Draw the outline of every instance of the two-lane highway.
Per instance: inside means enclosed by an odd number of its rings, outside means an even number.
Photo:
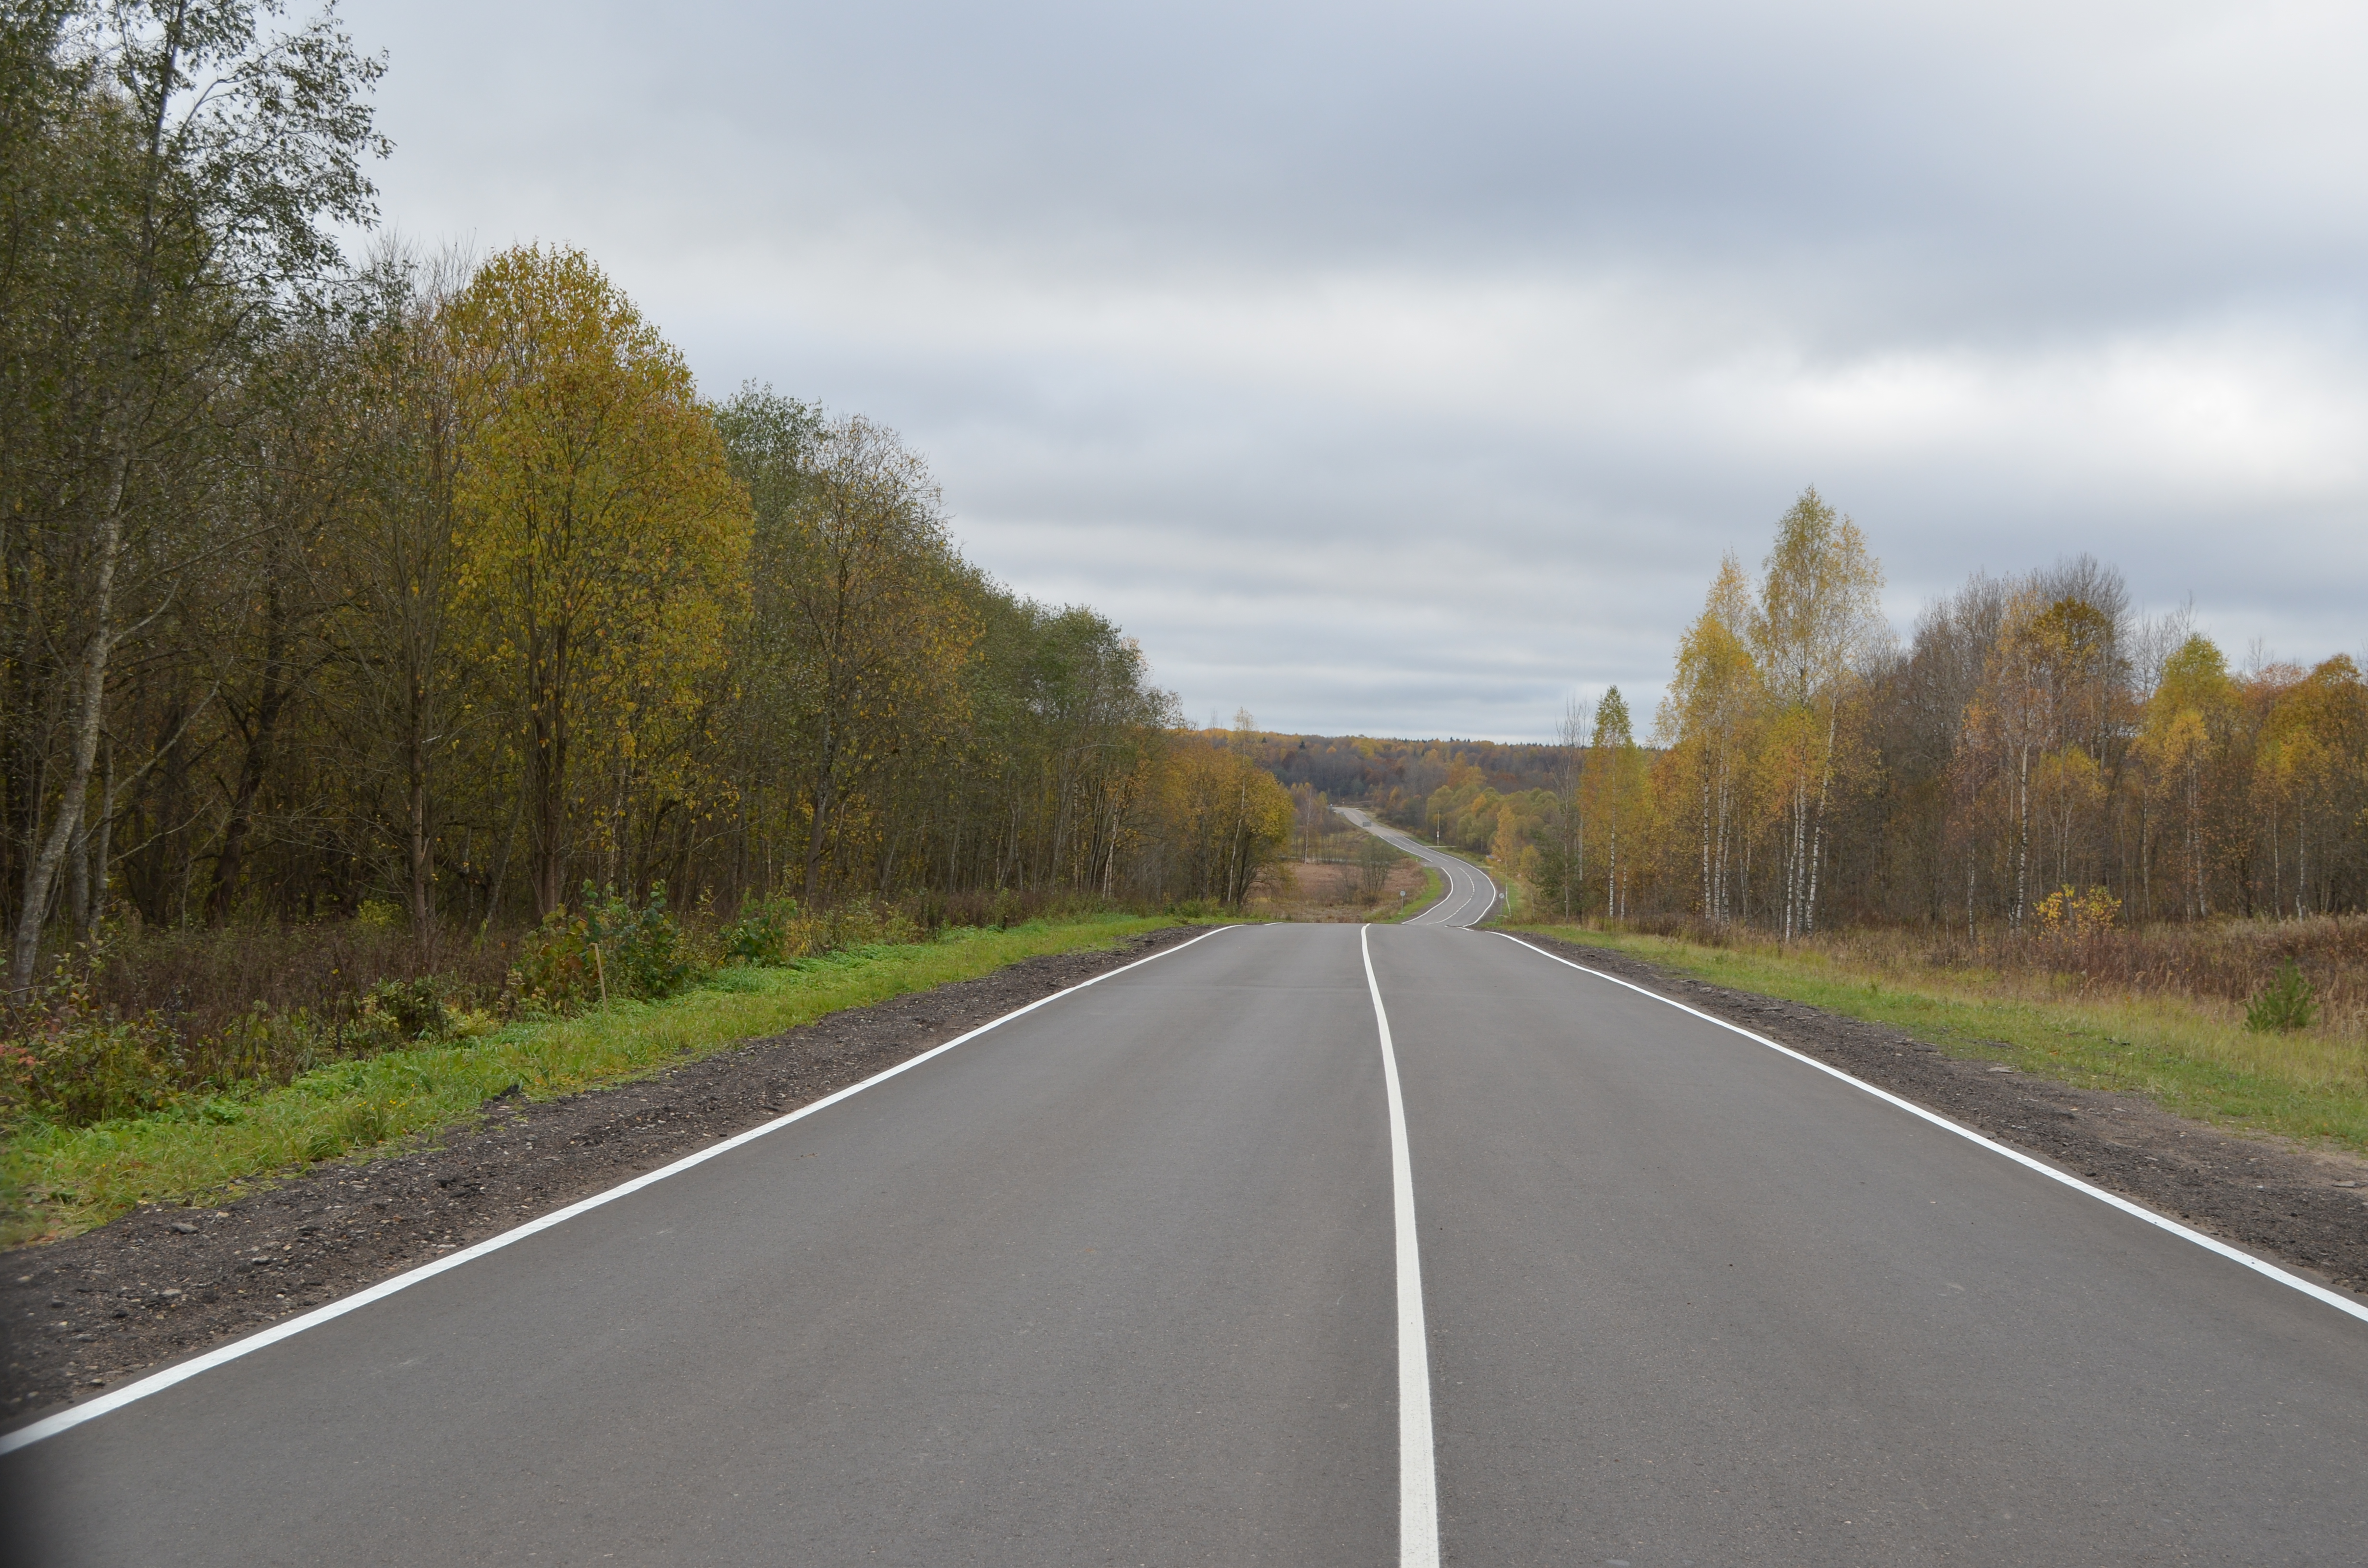
[[[1495,910],[1500,892],[1487,875],[1469,862],[1423,843],[1355,808],[1336,806],[1338,812],[1359,827],[1441,872],[1447,887],[1438,902],[1405,922],[1408,926],[1433,926],[1461,928],[1476,926]]]
[[[42,1562],[222,1563],[602,1562],[1164,1563],[2324,1563],[2360,1560],[2368,1512],[2368,1324],[1756,1041],[1489,932],[1315,926],[1224,930],[1044,1006],[812,1116],[391,1296],[0,1458],[0,1479],[33,1505]],[[1400,1532],[1408,1474],[1435,1477],[1437,1534]],[[1385,1061],[1402,1090],[1406,1165],[1394,1167]]]

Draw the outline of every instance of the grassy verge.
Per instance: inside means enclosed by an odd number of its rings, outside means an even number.
[[[1123,937],[1177,923],[1162,917],[1095,916],[1030,923],[1001,930],[955,930],[936,942],[859,949],[781,969],[725,969],[702,986],[661,1003],[617,1003],[572,1018],[514,1023],[478,1040],[406,1050],[322,1068],[260,1096],[74,1130],[35,1125],[15,1131],[0,1148],[0,1245],[67,1235],[92,1228],[143,1202],[189,1203],[224,1200],[248,1184],[291,1176],[308,1165],[399,1140],[426,1137],[472,1119],[484,1101],[514,1089],[536,1100],[639,1076],[839,1011],[989,971],[1033,956],[1110,946]]]
[[[1437,903],[1446,892],[1446,881],[1434,867],[1423,865],[1424,887],[1419,896],[1407,899],[1397,913],[1389,916],[1385,923],[1401,922],[1410,918]]]
[[[1896,1028],[1962,1056],[1994,1061],[2065,1083],[2137,1094],[2182,1117],[2368,1153],[2368,1051],[2357,1039],[2318,1028],[2283,1034],[2248,1032],[2235,1004],[2158,994],[2074,994],[2071,982],[2007,983],[1993,973],[1854,962],[1816,950],[1763,946],[1708,947],[1679,938],[1534,924],[1526,929],[1604,946],[1732,989],[1791,1000]]]
[[[1506,900],[1485,924],[1494,926],[1504,924],[1514,905],[1510,902],[1518,896],[1518,883],[1500,874],[1489,856],[1465,850],[1458,846],[1441,844],[1426,844],[1427,850],[1456,858],[1476,869],[1495,884]]]

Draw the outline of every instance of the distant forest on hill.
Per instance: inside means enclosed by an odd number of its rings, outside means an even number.
[[[1554,788],[1563,752],[1555,745],[1451,739],[1423,740],[1251,733],[1236,744],[1287,788],[1322,792],[1330,802],[1357,805],[1413,825],[1434,793],[1460,783],[1478,784],[1500,794]]]

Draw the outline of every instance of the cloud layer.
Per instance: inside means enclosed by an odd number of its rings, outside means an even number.
[[[886,420],[932,456],[973,558],[1027,593],[1095,603],[1135,632],[1192,714],[1246,705],[1278,728],[1545,738],[1568,692],[1619,682],[1647,707],[1721,551],[1757,560],[1774,517],[1808,482],[1858,517],[1888,567],[1897,619],[1976,567],[2017,569],[2085,549],[2119,564],[2158,608],[2188,597],[2223,641],[2302,657],[2359,648],[2368,567],[2368,327],[2361,307],[2368,207],[2368,22],[2338,6],[1998,6],[1923,17],[1892,6],[1062,7],[484,6],[367,0],[346,13],[359,42],[391,51],[382,118],[402,146],[382,177],[388,219],[415,237],[574,241],[598,255],[720,392],[749,377]]]

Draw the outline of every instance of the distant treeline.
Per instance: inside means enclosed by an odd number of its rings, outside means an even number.
[[[2368,902],[2368,685],[2351,656],[2237,667],[2180,612],[2139,618],[2118,573],[2085,556],[2014,577],[1975,576],[1898,636],[1879,613],[1880,570],[1858,528],[1810,491],[1784,517],[1757,579],[1729,556],[1679,645],[1673,677],[1646,745],[1615,687],[1590,711],[1569,711],[1553,747],[1277,736],[1262,742],[1261,761],[1304,795],[1373,801],[1398,822],[1497,858],[1546,909],[1571,915],[1676,915],[1799,935],[1829,926],[1874,923],[1988,929],[2357,912]]]
[[[1423,819],[1430,797],[1453,777],[1503,793],[1551,786],[1561,762],[1558,746],[1458,740],[1415,740],[1252,733],[1241,744],[1256,760],[1295,793],[1322,792],[1329,801],[1363,805],[1409,823]]]
[[[174,926],[391,909],[419,932],[537,920],[596,883],[722,903],[784,892],[815,904],[934,890],[1023,889],[1124,901],[1237,900],[1289,832],[1288,799],[1236,746],[1186,738],[1133,642],[1093,610],[1026,601],[961,557],[926,463],[886,429],[750,387],[718,403],[701,395],[680,356],[586,256],[560,246],[427,260],[389,244],[352,265],[334,234],[373,217],[365,164],[382,150],[366,100],[379,70],[324,17],[287,33],[247,0],[189,7],[34,0],[0,10],[0,866],[14,986],[31,977],[44,930],[88,930],[112,912]]]

